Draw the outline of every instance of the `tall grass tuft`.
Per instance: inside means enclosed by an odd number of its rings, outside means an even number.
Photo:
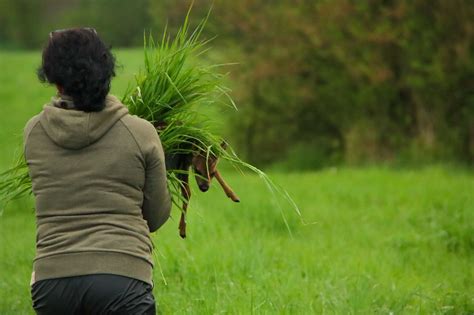
[[[28,169],[23,154],[15,162],[13,167],[0,174],[0,215],[2,214],[4,209],[8,203],[12,201],[23,197],[28,194],[31,194],[31,180],[28,173]]]

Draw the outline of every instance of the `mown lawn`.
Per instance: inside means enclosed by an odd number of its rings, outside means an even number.
[[[239,204],[231,203],[216,186],[207,193],[195,192],[189,214],[188,239],[180,240],[177,230],[177,210],[172,219],[154,236],[157,249],[155,275],[155,294],[163,314],[292,314],[474,314],[474,175],[471,171],[439,167],[431,167],[417,170],[399,170],[379,168],[347,169],[330,169],[318,172],[292,173],[271,173],[272,178],[288,190],[301,209],[302,217],[282,201],[281,210],[257,176],[226,172],[226,178],[243,201]],[[10,205],[0,218],[0,314],[31,314],[29,286],[35,239],[35,220],[32,200],[22,200]],[[20,138],[22,127],[28,118],[39,111],[52,95],[53,89],[44,87],[36,82],[34,71],[39,62],[39,52],[0,53],[0,143],[2,150],[0,170],[5,169],[12,159]],[[140,62],[141,52],[132,50],[117,52],[118,60],[124,65],[114,85],[113,93],[120,95]],[[283,216],[288,223],[291,233],[287,229]]]

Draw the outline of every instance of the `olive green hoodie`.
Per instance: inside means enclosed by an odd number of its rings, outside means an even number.
[[[24,132],[24,151],[32,183],[32,188],[35,199],[37,229],[36,256],[34,260],[32,282],[53,278],[102,273],[122,275],[141,280],[151,284],[153,263],[151,256],[153,246],[149,234],[157,229],[168,219],[171,206],[170,196],[167,188],[163,149],[158,135],[153,125],[145,120],[129,114],[127,109],[114,95],[107,95],[105,108],[99,112],[84,112],[71,108],[72,101],[69,97],[54,98],[51,103],[44,106],[43,111],[28,122]]]

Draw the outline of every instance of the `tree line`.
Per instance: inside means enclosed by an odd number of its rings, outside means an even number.
[[[231,82],[235,97],[241,109],[237,119],[233,116],[230,136],[249,160],[260,165],[284,161],[299,168],[311,168],[340,163],[360,164],[373,162],[420,163],[439,161],[452,161],[474,165],[474,60],[473,56],[474,2],[466,0],[367,0],[361,1],[339,0],[276,0],[204,1],[195,0],[192,16],[195,22],[204,17],[213,2],[212,12],[205,36],[217,36],[213,44],[223,60],[241,63],[232,69]],[[191,1],[50,0],[40,1],[18,0],[0,0],[0,46],[7,48],[38,48],[49,30],[82,24],[95,26],[108,42],[115,46],[142,46],[143,29],[163,30],[165,23],[172,30],[180,25]]]

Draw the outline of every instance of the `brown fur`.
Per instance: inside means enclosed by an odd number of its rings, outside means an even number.
[[[209,188],[214,177],[215,177],[223,189],[226,195],[234,202],[240,202],[240,200],[230,187],[224,180],[217,168],[218,158],[212,154],[207,155],[206,153],[199,150],[195,150],[197,151],[191,154],[179,154],[172,157],[179,159],[177,165],[173,168],[182,171],[186,171],[186,174],[178,173],[177,178],[182,182],[181,191],[183,198],[183,205],[179,225],[179,233],[182,238],[186,238],[186,214],[191,194],[189,183],[189,169],[192,167],[195,174],[195,178],[198,186],[202,192],[206,192]],[[163,130],[165,126],[161,124],[155,124],[158,130]],[[224,141],[221,146],[226,149],[227,145]]]
[[[191,159],[191,165],[186,169],[188,170],[192,166],[197,184],[199,188],[202,192],[206,192],[209,188],[212,180],[215,176],[227,196],[234,202],[240,202],[240,200],[227,183],[223,179],[217,168],[218,158],[212,155],[206,156],[204,152],[196,152]],[[186,214],[189,201],[191,197],[191,191],[189,185],[189,176],[185,174],[182,178],[183,185],[182,188],[182,194],[184,198],[183,206],[179,226],[179,233],[182,238],[186,238]]]

